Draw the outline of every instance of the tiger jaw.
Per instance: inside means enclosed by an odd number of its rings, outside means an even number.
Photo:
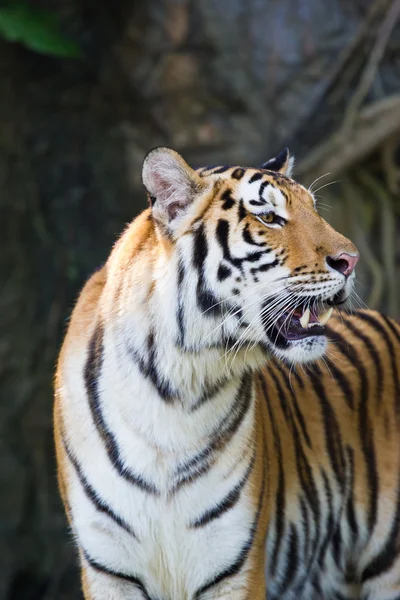
[[[277,345],[285,345],[285,342],[297,341],[308,337],[325,335],[325,326],[332,315],[333,311],[332,307],[320,309],[305,307],[305,304],[297,307],[294,311],[285,311],[281,314],[273,325],[269,336],[272,342]]]

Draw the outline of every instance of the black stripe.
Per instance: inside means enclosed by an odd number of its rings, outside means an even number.
[[[132,345],[128,346],[130,355],[136,363],[143,376],[151,381],[161,399],[168,403],[172,402],[178,395],[177,391],[173,390],[171,383],[165,380],[163,376],[160,375],[157,366],[157,348],[156,348],[154,332],[150,331],[150,332],[147,338],[147,344],[148,358],[147,362]]]
[[[103,360],[103,337],[104,333],[102,325],[98,325],[95,330],[89,345],[89,351],[87,360],[84,371],[84,377],[90,410],[94,422],[98,432],[104,443],[108,457],[112,464],[120,475],[125,479],[147,493],[158,495],[158,491],[154,484],[146,482],[142,476],[134,474],[130,470],[126,468],[121,459],[117,442],[114,436],[108,428],[104,419],[101,408],[100,396],[98,388],[98,382],[101,372]]]
[[[256,172],[250,177],[249,182],[250,183],[252,183],[261,179],[263,179],[262,178],[264,174],[259,172]]]
[[[328,546],[330,542],[334,532],[335,523],[333,511],[334,510],[333,503],[333,496],[331,486],[327,475],[324,469],[321,469],[322,478],[328,507],[327,514],[327,519],[324,536],[323,542],[321,546],[320,553],[318,560],[319,565],[323,570],[323,564]]]
[[[311,596],[312,598],[316,598],[320,599],[323,598],[323,593],[320,582],[319,578],[320,574],[320,572],[316,572],[312,577],[311,584],[315,593],[316,594]]]
[[[185,269],[183,261],[180,256],[178,264],[177,289],[177,312],[176,317],[178,326],[179,338],[179,345],[184,347],[185,341],[185,319],[183,297],[183,292],[182,288],[185,275]]]
[[[242,235],[245,242],[251,245],[262,247],[266,246],[266,242],[259,242],[255,241],[251,234],[250,229],[249,223],[246,223],[245,227],[244,227]],[[272,251],[272,249],[269,249],[264,251],[264,253],[267,253]]]
[[[145,599],[146,600],[157,600],[149,595],[143,582],[140,578],[136,576],[118,572],[106,567],[90,557],[88,553],[83,549],[83,554],[88,564],[94,569],[99,572],[122,580],[128,583],[135,585],[142,593]]]
[[[262,196],[265,188],[268,186],[275,187],[268,181],[263,181],[260,186],[259,191],[260,203],[265,204],[266,202],[264,198]],[[275,202],[273,200],[272,204],[275,206]]]
[[[229,222],[224,219],[219,219],[217,225],[216,230],[216,234],[217,240],[223,252],[223,256],[225,260],[232,264],[236,268],[242,269],[241,260],[232,257],[231,254],[229,244]]]
[[[290,428],[293,429],[293,417],[289,403],[286,395],[282,387],[279,379],[275,372],[275,368],[279,373],[280,369],[276,363],[272,362],[268,365],[269,367],[268,372],[273,380],[276,388],[279,401],[281,407],[284,414],[286,420]]]
[[[213,384],[209,385],[205,385],[200,396],[190,410],[193,412],[197,410],[203,406],[207,402],[214,399],[216,395],[220,393],[222,389],[226,386],[229,381],[228,377],[224,377],[224,378],[217,382]]]
[[[338,526],[335,531],[332,537],[332,554],[336,567],[342,573],[343,567],[341,560],[342,552],[342,548],[343,542],[340,530],[340,526]]]
[[[388,348],[391,362],[391,366],[394,379],[395,391],[395,406],[396,414],[400,415],[400,381],[396,357],[396,351],[392,341],[386,330],[376,318],[369,314],[364,312],[360,312],[356,314],[357,318],[367,322],[375,329],[385,341]],[[396,333],[395,329],[388,319],[383,315],[381,315],[393,333]],[[397,334],[399,340],[400,342],[400,336]]]
[[[309,436],[305,420],[298,404],[295,392],[293,391],[289,378],[290,376],[285,367],[278,366],[274,361],[275,367],[279,370],[284,371],[284,375],[283,380],[286,388],[292,400],[292,404],[296,417],[305,440],[310,449],[312,448],[312,444],[310,436]]]
[[[232,172],[231,177],[235,179],[240,180],[243,176],[245,172],[245,169],[238,167]]]
[[[241,222],[247,215],[246,209],[244,208],[244,204],[242,198],[239,202],[238,207],[238,221]]]
[[[324,359],[329,370],[332,374],[336,382],[341,389],[344,399],[346,403],[350,409],[354,409],[354,397],[352,388],[350,383],[346,376],[335,364],[328,356]]]
[[[313,371],[310,374],[310,379],[315,392],[318,398],[321,408],[326,440],[327,450],[330,462],[338,484],[343,493],[346,482],[346,467],[342,436],[341,435],[339,424],[334,411],[328,399],[323,382],[323,374],[319,364],[315,362]]]
[[[280,261],[276,258],[275,260],[270,263],[263,264],[258,267],[251,268],[251,274],[253,275],[259,272],[265,272],[279,265]]]
[[[376,402],[380,401],[382,394],[382,389],[384,378],[383,369],[381,359],[374,345],[369,336],[364,334],[354,323],[354,318],[348,317],[344,319],[345,324],[356,337],[361,339],[364,343],[371,357],[376,370]]]
[[[193,263],[194,268],[199,272],[203,269],[205,261],[207,257],[208,253],[208,246],[206,237],[205,232],[204,224],[201,224],[198,228],[196,233],[194,242]]]
[[[355,346],[350,343],[346,337],[346,339],[340,334],[338,332],[331,329],[327,325],[327,334],[348,361],[349,365],[353,365],[359,375],[361,388],[360,392],[361,398],[368,397],[369,391],[369,380],[364,366],[361,361]]]
[[[190,524],[190,527],[195,528],[203,527],[213,520],[219,518],[224,514],[235,506],[239,499],[242,490],[248,480],[253,468],[255,461],[256,453],[254,452],[251,460],[242,478],[226,496],[221,502],[211,509],[204,512],[200,517]]]
[[[286,554],[287,559],[285,571],[282,580],[279,585],[280,594],[284,594],[294,579],[299,566],[299,543],[298,534],[295,525],[291,522],[288,533],[289,545],[288,549],[285,554]]]
[[[221,196],[221,200],[223,201],[222,208],[224,210],[228,210],[231,208],[235,205],[235,201],[232,196],[231,191],[230,189],[226,189]]]
[[[183,485],[193,481],[208,471],[211,467],[215,460],[215,452],[222,450],[230,441],[238,429],[249,409],[251,404],[252,394],[252,377],[250,373],[246,373],[243,377],[230,411],[215,428],[211,434],[208,444],[203,450],[177,468],[177,474],[178,480],[171,492],[177,492]]]
[[[232,273],[231,269],[222,263],[221,263],[218,268],[217,275],[218,281],[222,282],[223,281],[233,274]]]
[[[393,321],[393,319],[389,318],[385,315],[381,314],[382,317],[386,323],[389,328],[395,336],[396,337],[398,342],[400,342],[400,331],[398,323]]]
[[[309,505],[314,515],[316,530],[319,531],[320,525],[320,504],[317,487],[315,483],[312,470],[298,439],[298,434],[296,428],[293,428],[296,455],[297,471],[299,476],[301,487],[304,492]],[[318,534],[315,539],[318,539]]]
[[[249,200],[249,204],[256,206],[262,206],[268,203],[267,202],[267,201],[262,198],[259,199],[261,200],[255,200],[253,199]]]
[[[200,600],[203,593],[209,590],[229,577],[231,577],[239,573],[246,561],[253,544],[257,531],[259,519],[261,512],[263,503],[266,475],[264,467],[263,469],[263,475],[257,509],[249,534],[248,538],[238,555],[236,560],[227,568],[222,571],[196,591],[194,595],[194,600]],[[265,446],[265,438],[264,441],[264,455],[266,451]]]
[[[266,252],[265,251],[262,251],[258,252],[253,252],[248,254],[242,259],[240,259],[244,262],[256,262],[262,258]],[[262,266],[261,265],[260,270],[262,270]]]
[[[304,545],[303,556],[307,557],[309,555],[310,543],[310,525],[307,506],[303,496],[301,494],[299,497],[299,502],[300,510],[302,517],[301,522],[302,520],[302,525],[304,540]]]
[[[84,474],[82,469],[77,460],[71,451],[65,439],[64,435],[62,435],[62,441],[68,458],[74,469],[85,494],[87,497],[98,511],[106,515],[111,519],[119,526],[132,536],[137,539],[137,536],[133,530],[125,520],[114,512],[111,508],[98,494],[89,482]]]
[[[391,519],[392,523],[391,531],[383,549],[379,553],[377,557],[375,557],[363,571],[361,577],[361,583],[365,583],[369,579],[375,578],[387,572],[399,558],[399,551],[400,515],[400,491],[399,478],[396,499],[396,509],[394,514]]]
[[[272,408],[264,377],[260,374],[259,378],[263,394],[271,423],[274,444],[278,461],[278,484],[276,493],[275,510],[275,532],[274,547],[268,568],[272,575],[276,574],[277,563],[280,547],[283,540],[285,525],[285,511],[286,505],[285,482],[285,476],[284,472],[281,442],[278,428]]]
[[[218,423],[211,435],[209,444],[199,453],[194,457],[178,468],[179,473],[189,470],[203,459],[209,456],[212,452],[222,449],[230,440],[239,427],[246,414],[251,404],[252,378],[251,374],[245,373],[243,376],[233,403],[228,415],[224,417],[220,423]]]
[[[355,487],[355,475],[354,454],[354,450],[348,446],[346,447],[349,466],[350,475],[349,480],[349,495],[347,503],[346,510],[347,521],[349,525],[355,541],[358,535],[358,526],[355,511],[354,489]]]
[[[216,230],[216,234],[217,240],[223,252],[224,259],[232,265],[242,271],[242,264],[245,262],[255,262],[261,259],[266,254],[271,251],[269,250],[249,253],[244,258],[236,258],[232,257],[229,245],[229,233],[230,227],[229,222],[224,219],[219,219]],[[268,265],[262,265],[256,269],[262,271],[275,266],[273,262]],[[254,272],[252,268],[250,272]]]
[[[155,335],[153,331],[150,331],[147,341],[148,347],[148,364],[146,369],[144,369],[144,374],[150,379],[157,391],[160,397],[167,402],[171,402],[177,394],[172,388],[170,381],[165,380],[163,375],[160,375],[158,368],[157,351],[157,347],[155,341]]]
[[[300,374],[298,373],[296,365],[295,364],[292,370],[291,371],[291,375],[292,373],[295,377],[298,384],[301,389],[304,389],[304,382]]]
[[[208,246],[204,224],[201,224],[195,234],[194,240],[193,261],[193,265],[198,274],[197,291],[197,301],[199,309],[207,316],[213,317],[221,315],[221,308],[219,303],[213,293],[206,288],[204,272],[205,263],[208,253]]]

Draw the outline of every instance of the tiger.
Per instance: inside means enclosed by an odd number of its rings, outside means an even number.
[[[293,158],[287,149],[259,167],[223,166],[192,169],[176,151],[162,146],[149,152],[143,161],[142,178],[150,206],[132,221],[114,246],[107,261],[86,283],[74,308],[59,357],[55,379],[54,425],[59,487],[80,560],[83,593],[86,600],[321,600],[400,600],[400,326],[392,319],[370,310],[344,311],[353,291],[358,252],[353,243],[335,230],[319,215],[313,193],[292,178]]]

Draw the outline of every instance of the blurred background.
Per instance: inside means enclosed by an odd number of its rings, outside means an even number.
[[[321,176],[314,186],[322,215],[355,242],[361,251],[358,292],[365,303],[399,318],[400,193],[400,0],[156,0],[57,0],[26,2],[0,0],[0,461],[0,599],[13,600],[81,599],[75,553],[57,491],[52,433],[52,379],[56,357],[76,295],[89,274],[104,261],[121,230],[147,203],[139,180],[143,154],[156,145],[169,145],[181,152],[191,165],[218,164],[259,165],[287,145],[297,158],[296,178],[307,186]]]

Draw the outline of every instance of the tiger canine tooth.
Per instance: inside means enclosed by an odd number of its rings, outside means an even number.
[[[333,308],[331,307],[324,312],[318,315],[319,324],[324,325],[327,323],[331,316],[333,311]]]
[[[303,328],[307,328],[309,323],[310,317],[310,311],[308,307],[300,319],[300,323]]]

